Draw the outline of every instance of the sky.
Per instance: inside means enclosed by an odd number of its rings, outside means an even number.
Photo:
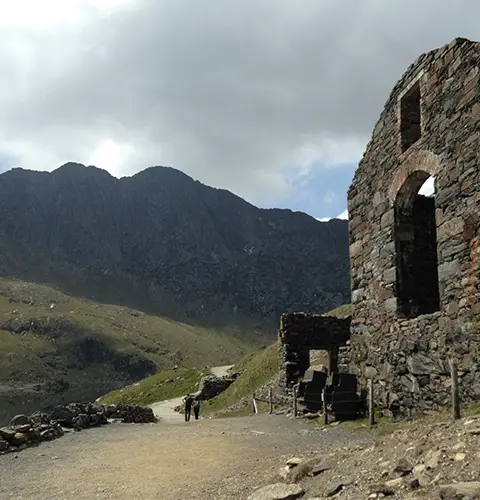
[[[175,167],[207,185],[228,189],[259,207],[278,207],[304,211],[321,220],[346,215],[346,194],[355,170],[390,91],[405,69],[422,53],[450,42],[455,36],[480,40],[480,1],[456,0],[255,0],[39,0],[0,0],[0,172],[13,167],[50,171],[69,161],[97,166],[120,178],[158,164]]]

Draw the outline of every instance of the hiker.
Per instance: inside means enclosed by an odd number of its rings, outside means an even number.
[[[200,419],[199,418],[200,405],[200,401],[198,396],[197,395],[194,399],[193,404],[195,419],[196,420]]]
[[[186,422],[190,421],[191,410],[192,402],[193,404],[193,399],[192,395],[188,394],[184,399],[185,409],[185,420]]]

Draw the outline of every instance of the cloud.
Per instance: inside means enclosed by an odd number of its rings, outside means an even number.
[[[38,0],[1,1],[0,87],[0,155],[17,159],[25,168],[52,169],[67,161],[92,162],[118,176],[129,175],[150,165],[173,165],[203,182],[231,190],[253,202],[265,204],[288,200],[293,190],[288,176],[295,172],[306,178],[313,169],[335,168],[340,164],[357,162],[393,84],[418,54],[444,44],[456,36],[477,37],[480,6],[477,0],[464,0],[459,10],[457,0],[391,0],[343,0],[306,0],[294,3],[289,0],[251,0],[247,2],[176,0],[75,0],[67,10],[65,0],[44,0],[40,9]]]
[[[318,221],[323,222],[327,222],[333,219],[349,220],[348,219],[348,210],[344,210],[344,211],[335,217],[329,218],[331,217],[327,217],[317,218]]]

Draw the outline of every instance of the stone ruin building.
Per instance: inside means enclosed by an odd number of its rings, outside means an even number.
[[[448,45],[420,56],[409,68],[394,88],[377,123],[348,193],[352,302],[353,306],[351,336],[352,364],[360,377],[369,373],[376,379],[381,406],[393,413],[405,414],[410,410],[425,411],[447,405],[450,398],[448,358],[453,357],[459,365],[461,397],[463,401],[480,399],[480,278],[479,274],[480,158],[480,43],[457,38]],[[435,179],[435,197],[428,197],[417,194],[429,176]]]
[[[301,339],[298,350],[288,345],[295,330],[301,336],[302,320],[284,315],[279,334],[285,386],[305,367],[305,349],[310,345],[322,345],[321,338],[330,339],[329,347],[349,343],[345,369],[356,374],[360,381],[372,377],[375,383],[376,403],[386,414],[403,415],[437,409],[450,404],[449,358],[455,359],[459,368],[460,398],[464,402],[480,399],[480,79],[480,43],[458,38],[447,45],[420,56],[408,69],[394,88],[377,123],[348,193],[352,311],[349,342],[344,331],[345,319],[334,327],[326,325],[336,336],[338,327],[342,331],[336,339],[321,326],[310,323],[310,328],[316,328],[316,339]],[[434,179],[434,197],[418,194],[422,186],[430,178]]]

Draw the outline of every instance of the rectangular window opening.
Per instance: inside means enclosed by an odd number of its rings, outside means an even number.
[[[417,81],[412,88],[401,98],[400,105],[400,128],[402,152],[406,151],[408,149],[421,138],[421,112],[420,99],[421,101],[420,85]]]

